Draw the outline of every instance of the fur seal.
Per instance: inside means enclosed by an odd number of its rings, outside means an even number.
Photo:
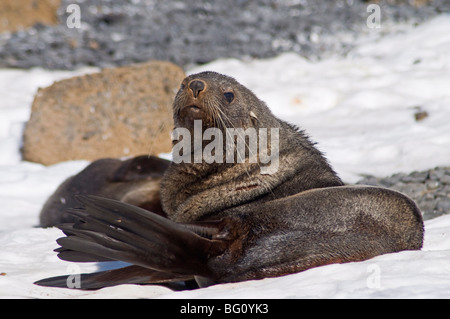
[[[195,279],[200,287],[218,283],[233,282],[292,274],[322,265],[365,260],[378,255],[406,250],[417,250],[422,248],[424,230],[421,212],[413,201],[401,193],[377,187],[344,185],[322,154],[315,147],[303,131],[275,117],[265,104],[248,89],[230,77],[213,72],[205,72],[188,76],[182,83],[173,103],[175,129],[182,128],[193,134],[199,131],[204,134],[213,127],[217,135],[228,136],[228,128],[278,129],[279,141],[267,143],[269,151],[278,150],[277,169],[267,174],[261,169],[268,165],[259,155],[251,162],[251,151],[244,152],[245,162],[210,161],[205,158],[194,160],[196,150],[205,148],[210,140],[202,140],[200,144],[184,138],[174,141],[174,148],[184,142],[189,160],[170,163],[164,173],[160,190],[161,205],[166,217],[121,201],[92,195],[77,196],[82,207],[68,210],[79,221],[58,226],[67,236],[56,240],[61,247],[57,249],[59,258],[70,261],[96,261],[119,260],[133,265],[116,270],[81,275],[81,288],[92,289],[124,283],[165,283]],[[67,287],[67,275],[41,280],[37,284],[47,286]],[[216,159],[225,158],[230,154],[223,143],[223,149],[218,143],[213,153]],[[229,139],[235,142],[243,138],[239,134]],[[230,153],[237,155],[235,147]]]
[[[164,214],[161,207],[159,194],[160,184],[164,173],[170,162],[166,160],[153,156],[143,155],[121,161],[123,160],[108,158],[100,159],[93,162],[75,176],[70,177],[63,182],[52,195],[48,198],[40,212],[40,227],[51,227],[63,223],[76,222],[77,218],[67,213],[67,209],[77,206],[79,203],[76,199],[77,195],[87,194],[101,196],[125,202],[143,208],[147,209],[155,213]]]

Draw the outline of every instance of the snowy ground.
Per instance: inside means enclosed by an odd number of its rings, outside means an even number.
[[[398,172],[408,172],[450,164],[450,15],[443,15],[405,33],[389,35],[376,42],[362,42],[345,58],[334,58],[312,63],[294,54],[285,54],[274,59],[249,61],[221,60],[189,71],[213,70],[231,75],[250,88],[279,116],[305,129],[325,153],[336,170],[347,183],[357,182],[361,174],[385,176]],[[29,116],[32,100],[37,88],[49,85],[54,81],[92,70],[88,69],[75,72],[51,72],[39,69],[27,70],[0,70],[0,217],[0,298],[124,298],[147,297],[176,298],[286,298],[296,297],[351,298],[450,298],[450,215],[431,220],[426,223],[425,245],[422,251],[408,252],[380,256],[364,262],[324,266],[289,276],[234,284],[220,285],[194,291],[174,292],[162,287],[128,285],[87,292],[67,289],[45,288],[32,285],[33,281],[46,277],[78,272],[92,272],[99,268],[96,264],[76,264],[60,261],[52,250],[56,247],[55,239],[61,236],[60,230],[36,228],[39,212],[46,199],[66,177],[79,171],[89,163],[82,161],[61,163],[49,167],[22,161],[19,152],[23,127]],[[420,109],[430,115],[422,121],[416,122],[414,115]]]

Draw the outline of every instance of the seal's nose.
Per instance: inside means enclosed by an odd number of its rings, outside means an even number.
[[[201,92],[205,89],[205,84],[203,81],[199,80],[194,80],[190,82],[189,87],[193,93],[193,95],[196,99]]]

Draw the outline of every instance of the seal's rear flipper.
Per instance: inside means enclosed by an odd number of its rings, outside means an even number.
[[[221,255],[228,246],[231,238],[227,222],[223,220],[185,224],[178,223],[143,209],[118,201],[95,196],[78,196],[79,201],[83,204],[84,208],[70,210],[70,214],[77,217],[80,221],[73,224],[65,224],[58,226],[67,236],[58,239],[57,243],[62,247],[57,249],[58,257],[64,260],[77,262],[117,260],[122,261],[158,272],[173,274],[173,278],[184,277],[191,277],[195,275],[215,279],[207,264],[207,260],[211,257]]]
[[[170,273],[166,273],[155,271],[150,269],[132,265],[126,267],[88,274],[83,274],[67,275],[43,279],[34,283],[40,286],[67,288],[74,288],[86,290],[91,290],[114,286],[122,284],[170,284],[176,282],[182,282],[192,280],[195,278],[188,276],[177,275]]]

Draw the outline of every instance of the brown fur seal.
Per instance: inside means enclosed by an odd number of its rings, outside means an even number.
[[[260,153],[252,163],[250,148],[244,152],[245,161],[241,163],[220,161],[230,155],[238,155],[237,149],[215,144],[213,163],[206,157],[195,158],[195,153],[210,146],[211,138],[198,142],[186,139],[187,134],[178,139],[174,147],[183,143],[186,147],[181,154],[185,161],[172,162],[165,172],[161,185],[161,204],[167,218],[129,204],[96,196],[80,196],[83,208],[69,210],[78,222],[59,226],[67,236],[59,239],[59,258],[71,261],[92,261],[121,260],[134,265],[117,270],[81,275],[81,288],[96,288],[123,283],[161,283],[195,278],[200,286],[212,284],[286,275],[322,265],[363,260],[382,254],[422,248],[423,224],[421,213],[413,201],[400,193],[386,189],[364,186],[344,186],[325,159],[303,132],[273,116],[267,106],[249,90],[230,77],[212,72],[205,72],[187,77],[183,82],[174,102],[174,128],[182,128],[195,135],[196,131],[205,135],[213,127],[216,136],[229,137],[228,128],[278,129],[279,133],[278,143],[272,141],[267,143],[269,152],[278,151],[277,169],[268,173],[262,169],[268,166]],[[65,287],[67,276],[39,280],[40,285]],[[235,144],[243,137],[238,134],[229,139]],[[250,147],[250,138],[245,146]]]

